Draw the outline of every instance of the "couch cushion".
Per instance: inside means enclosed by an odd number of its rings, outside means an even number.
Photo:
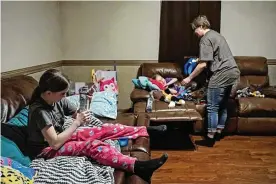
[[[235,60],[241,72],[241,74],[242,76],[247,75],[262,75],[264,76],[268,74],[268,71],[267,60],[265,57],[253,56],[234,56]]]
[[[241,76],[240,79],[239,83],[236,88],[238,89],[236,90],[242,89],[246,87],[254,87],[252,88],[257,87],[255,88],[261,87],[259,88],[267,87],[269,84],[269,77],[267,76],[261,76],[251,75],[247,75],[245,76]]]
[[[276,118],[258,117],[238,117],[238,125],[237,129],[238,133],[243,134],[243,133],[250,134],[258,134],[275,135],[276,133]]]
[[[271,86],[261,89],[261,93],[265,95],[265,97],[276,98],[276,86]]]
[[[248,97],[246,98],[239,98],[238,101],[238,112],[239,116],[244,117],[276,117],[276,99],[272,98],[264,98],[252,97]]]
[[[268,86],[269,84],[268,69],[267,60],[265,57],[249,56],[235,56],[235,59],[239,68],[241,72],[240,82],[239,83],[236,90],[241,89],[251,86],[251,85],[263,87]]]
[[[165,78],[168,77],[175,77],[181,79],[182,79],[182,74],[181,67],[176,63],[145,63],[140,66],[142,69],[141,75],[144,76],[148,77],[152,77],[155,74],[159,74]]]
[[[131,101],[135,103],[141,101],[148,101],[146,100],[150,97],[150,93],[148,91],[141,89],[133,89],[133,90],[130,95],[130,97]]]
[[[10,78],[2,79],[1,82],[1,123],[4,123],[10,119],[25,106],[27,105],[31,98],[33,91],[38,84],[38,83],[33,77],[22,75],[23,76],[18,76]]]

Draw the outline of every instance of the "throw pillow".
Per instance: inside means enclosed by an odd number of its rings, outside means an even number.
[[[1,135],[1,156],[6,157],[7,157],[20,163],[23,165],[28,167],[31,161],[29,157],[23,155],[23,154],[14,142],[5,137]]]
[[[79,98],[80,98],[79,95],[71,95],[73,96],[68,96],[66,97],[69,101],[71,103],[75,106],[76,106],[78,110],[80,105]]]
[[[9,124],[17,126],[27,126],[28,122],[28,118],[29,106],[24,107],[18,114],[17,114],[6,123]]]
[[[90,109],[95,116],[98,117],[104,117],[114,119],[118,118],[117,117],[117,97],[116,93],[112,92],[105,91],[101,92],[95,92],[93,95],[91,102]]]

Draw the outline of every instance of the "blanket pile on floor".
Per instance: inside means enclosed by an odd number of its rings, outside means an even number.
[[[113,173],[114,173],[114,168],[108,166],[104,166],[97,163],[89,158],[85,157],[71,156],[60,156],[50,159],[46,160],[42,158],[36,159],[32,161],[30,167],[38,171],[38,173],[34,180],[34,183],[41,184],[52,184],[50,183],[57,184],[55,183],[64,184],[115,184]],[[103,123],[96,118],[94,116],[88,126],[101,126]],[[118,141],[107,140],[103,141],[113,146],[120,151],[120,146]],[[74,120],[68,116],[66,120],[63,128],[69,127]]]

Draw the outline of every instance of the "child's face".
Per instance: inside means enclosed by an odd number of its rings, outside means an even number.
[[[156,76],[156,80],[160,82],[164,85],[166,85],[166,81],[162,76],[158,75]]]

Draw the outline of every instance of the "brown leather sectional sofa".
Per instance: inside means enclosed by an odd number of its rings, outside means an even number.
[[[27,105],[30,100],[33,91],[38,84],[38,82],[33,78],[29,76],[18,76],[6,79],[1,79],[1,123],[6,123],[10,119],[25,106]],[[138,160],[148,160],[150,157],[149,139],[142,137],[135,140],[130,140],[127,146],[122,148],[122,154],[129,155],[138,158]],[[119,113],[117,119],[113,121],[107,120],[102,121],[108,121],[111,123],[119,123],[127,125],[136,126],[143,126],[146,122],[144,116],[135,115],[132,113]],[[115,170],[114,175],[116,184],[145,184],[144,180],[135,175],[130,174],[120,170]],[[22,145],[22,140],[16,139],[12,136],[8,135],[14,142],[20,144],[18,148],[26,149],[26,140]],[[23,140],[26,132],[16,132],[17,134],[22,136]],[[1,135],[7,133],[1,131]]]
[[[276,88],[269,85],[267,58],[261,57],[236,56],[235,59],[241,72],[240,80],[236,90],[243,89],[246,87],[250,87],[253,89],[258,90],[265,94],[265,98],[252,97],[234,98],[229,99],[228,108],[228,113],[229,119],[226,126],[226,132],[233,134],[276,134]],[[149,92],[142,89],[134,89],[131,94],[130,97],[133,103],[133,109],[136,114],[146,114],[149,120],[158,121],[176,121],[195,120],[194,128],[195,132],[203,132],[205,123],[204,122],[206,115],[206,105],[197,103],[190,101],[186,101],[186,104],[182,106],[177,106],[170,110],[167,103],[156,100],[153,102],[152,112],[148,113],[145,111],[146,107],[146,102],[149,96]],[[182,66],[174,63],[145,63],[140,66],[137,77],[142,76],[152,77],[154,74],[158,73],[165,77],[176,77],[180,79],[184,77],[182,74]],[[192,94],[199,94],[201,88]]]

